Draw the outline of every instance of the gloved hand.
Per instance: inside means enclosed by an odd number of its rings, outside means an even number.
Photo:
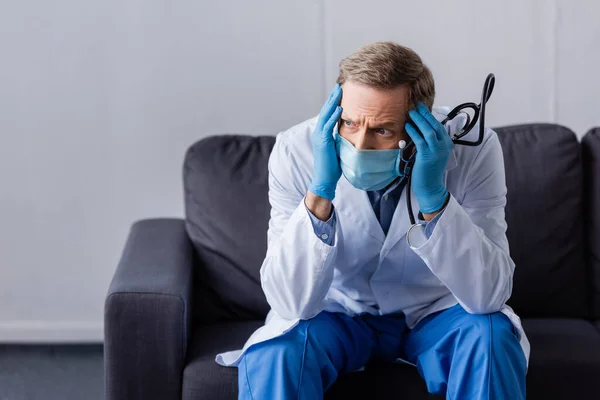
[[[311,138],[313,151],[314,163],[314,174],[313,179],[308,188],[311,192],[318,196],[331,200],[335,198],[335,190],[342,173],[335,145],[335,141],[333,137],[333,129],[340,117],[342,109],[339,105],[343,91],[338,83],[332,91],[328,99],[322,108],[319,116],[317,124]]]
[[[411,187],[419,203],[421,212],[425,214],[436,212],[443,207],[448,195],[444,182],[444,172],[454,145],[444,126],[435,118],[424,104],[419,102],[415,110],[408,111],[410,117],[422,135],[409,123],[405,124],[405,129],[415,144],[417,151],[415,163],[412,172],[412,183]]]

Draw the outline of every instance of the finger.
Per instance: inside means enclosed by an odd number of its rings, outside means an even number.
[[[437,142],[437,136],[435,131],[426,120],[423,116],[420,115],[417,111],[412,110],[408,112],[411,119],[415,124],[418,129],[422,134],[429,147],[434,148]]]
[[[405,129],[411,139],[414,143],[417,148],[417,151],[422,151],[426,150],[428,146],[424,139],[414,126],[410,123],[406,123],[405,125]]]
[[[325,137],[331,137],[335,124],[337,123],[341,115],[342,111],[342,107],[338,106],[336,108],[325,125],[323,130],[322,131],[323,135],[325,135]]]
[[[337,83],[331,92],[329,97],[323,106],[320,113],[319,118],[320,125],[323,126],[329,119],[331,115],[335,110],[336,106],[338,106],[341,99],[342,94],[342,90],[340,85]]]
[[[428,123],[435,131],[436,133],[437,140],[444,140],[443,135],[448,136],[444,126],[440,123],[424,104],[422,102],[418,102],[416,108],[418,112]]]

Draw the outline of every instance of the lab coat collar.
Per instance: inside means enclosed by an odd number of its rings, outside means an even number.
[[[453,148],[453,149],[448,160],[445,170],[446,172],[451,170],[455,168],[458,164],[456,153],[456,144]]]
[[[371,239],[375,240],[380,247],[380,258],[385,256],[389,251],[399,240],[405,236],[410,226],[410,220],[407,213],[406,200],[406,189],[403,190],[394,213],[387,236],[383,231],[379,222],[376,217],[366,191],[355,188],[342,174],[336,192],[336,196],[333,202],[340,217],[354,226],[357,231],[361,231],[366,234],[365,240]],[[419,205],[413,190],[411,196],[413,210],[418,213]]]
[[[355,226],[358,231],[362,231],[381,245],[385,242],[386,236],[381,227],[377,219],[369,199],[367,192],[356,188],[342,175],[338,183],[336,191],[336,196],[333,202],[337,213],[342,214],[340,217],[345,219]]]
[[[450,136],[457,132],[464,126],[467,121],[464,115],[460,114],[451,121],[446,125],[446,130]],[[432,114],[439,122],[443,121],[451,110],[450,107],[444,106],[439,107],[432,107]],[[458,165],[456,153],[456,146],[454,146],[445,169],[447,171],[454,169]]]

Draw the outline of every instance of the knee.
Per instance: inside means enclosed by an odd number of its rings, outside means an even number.
[[[500,312],[480,315],[470,314],[466,317],[461,334],[477,348],[483,351],[490,352],[496,355],[500,355],[504,354],[507,347],[518,345],[519,341],[516,335],[514,327],[508,318]]]
[[[329,317],[326,313],[322,313],[309,320],[302,320],[293,329],[282,335],[254,345],[247,349],[244,355],[247,361],[256,364],[262,364],[277,365],[290,367],[293,365],[300,365],[309,344],[311,337],[322,337],[327,330],[330,329],[329,321]]]
[[[292,365],[300,362],[304,348],[304,342],[301,335],[293,330],[285,334],[250,346],[246,351],[243,357],[247,365],[260,366],[260,367],[280,365],[288,368]]]

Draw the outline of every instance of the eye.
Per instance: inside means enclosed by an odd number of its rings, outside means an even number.
[[[377,128],[373,130],[373,131],[379,135],[383,135],[381,136],[387,135],[391,133],[392,132],[388,130],[383,128]]]
[[[351,121],[347,120],[342,120],[343,125],[349,127],[353,127],[354,125],[355,124]]]

